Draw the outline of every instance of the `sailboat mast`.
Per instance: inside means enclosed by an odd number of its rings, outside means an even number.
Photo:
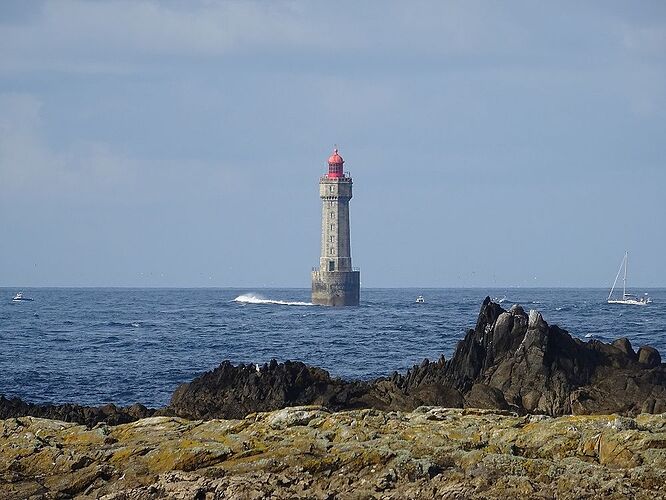
[[[625,252],[624,264],[624,268],[623,287],[623,300],[626,296],[626,283],[627,271],[628,255],[628,251]]]
[[[618,279],[619,279],[620,274],[625,263],[625,259],[623,258],[619,267],[614,281],[608,296],[608,300],[610,300],[612,295]]]

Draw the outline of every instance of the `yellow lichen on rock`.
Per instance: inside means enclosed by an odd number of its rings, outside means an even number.
[[[28,417],[0,421],[0,498],[63,497],[104,498],[108,500],[206,496],[213,498],[260,498],[272,495],[277,498],[425,498],[455,497],[498,498],[510,496],[543,497],[656,498],[666,496],[666,419],[660,415],[642,415],[634,419],[616,416],[562,417],[520,416],[506,412],[421,407],[411,413],[358,410],[333,413],[324,408],[309,406],[249,415],[243,420],[192,421],[169,417],[155,417],[113,427],[101,424],[94,428]]]

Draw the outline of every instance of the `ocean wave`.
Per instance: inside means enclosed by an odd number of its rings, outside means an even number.
[[[269,299],[264,298],[258,295],[252,294],[245,294],[237,297],[232,300],[235,302],[249,304],[272,304],[276,305],[299,306],[311,306],[315,304],[309,302],[293,301],[288,301]]]
[[[124,322],[110,321],[106,323],[106,326],[116,327],[137,328],[141,327],[141,323],[135,321],[133,322]]]

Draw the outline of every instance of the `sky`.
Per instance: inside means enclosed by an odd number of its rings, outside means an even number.
[[[626,249],[629,253],[629,285],[666,287],[666,3],[662,1],[409,1],[17,1],[0,1],[0,286],[310,287],[310,270],[319,260],[321,202],[317,182],[336,143],[355,182],[350,214],[353,264],[361,268],[362,287],[610,287]]]

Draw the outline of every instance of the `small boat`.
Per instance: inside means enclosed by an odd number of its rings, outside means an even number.
[[[19,292],[13,297],[12,301],[17,301],[15,302],[22,301],[33,301],[33,299],[31,298],[25,297],[23,294],[23,292]]]
[[[607,303],[612,304],[637,305],[646,305],[652,302],[651,298],[649,297],[647,293],[640,297],[626,293],[627,264],[628,258],[628,252],[625,252],[624,256],[614,282],[607,299]],[[615,287],[618,279],[623,269],[624,269],[623,282],[623,293],[621,299],[611,299]]]
[[[416,299],[415,303],[425,303],[425,300],[423,296],[421,295],[419,295]]]

